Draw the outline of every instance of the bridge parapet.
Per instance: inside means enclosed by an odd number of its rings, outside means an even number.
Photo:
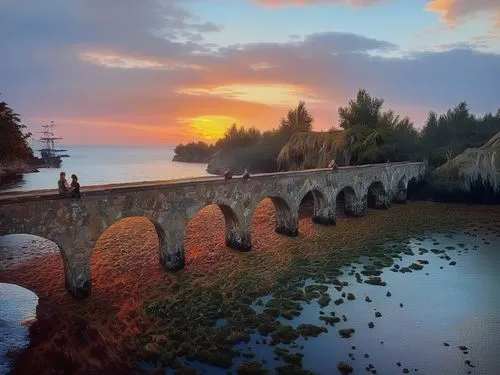
[[[270,197],[276,210],[276,232],[295,237],[298,233],[298,213],[301,202],[306,194],[312,193],[314,201],[313,221],[320,224],[334,224],[337,200],[343,194],[346,213],[353,216],[362,216],[367,205],[377,208],[387,208],[391,200],[404,201],[409,179],[423,177],[424,167],[423,163],[392,163],[339,168],[336,172],[329,169],[254,175],[246,182],[237,177],[226,182],[216,177],[90,187],[82,190],[82,199],[62,198],[55,191],[36,191],[13,194],[0,194],[0,235],[16,233],[32,234],[52,240],[59,246],[64,262],[67,288],[74,296],[81,297],[87,296],[91,288],[90,265],[91,253],[96,241],[106,229],[121,218],[133,216],[147,217],[155,226],[159,240],[159,261],[167,270],[175,270],[184,267],[184,235],[188,222],[198,211],[211,204],[217,204],[224,215],[226,226],[226,244],[230,247],[241,250],[251,250],[251,222],[254,211],[263,199]]]

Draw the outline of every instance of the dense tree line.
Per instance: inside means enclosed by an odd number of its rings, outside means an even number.
[[[489,113],[482,117],[478,117],[471,114],[466,103],[462,102],[445,113],[438,116],[435,112],[430,112],[422,130],[418,131],[411,120],[407,117],[401,118],[391,110],[382,111],[384,100],[377,98],[373,98],[364,90],[359,90],[356,99],[349,102],[348,106],[339,108],[339,124],[346,132],[346,145],[351,155],[351,164],[359,164],[383,162],[387,160],[398,161],[427,160],[432,168],[436,168],[461,153],[468,148],[481,146],[500,130],[500,108],[495,115]]]
[[[33,158],[33,152],[28,143],[28,140],[31,135],[29,132],[25,132],[26,126],[22,123],[19,115],[5,102],[0,102],[0,162],[8,162],[18,160],[27,161]]]
[[[354,165],[392,161],[406,161],[427,160],[431,168],[436,168],[470,147],[477,147],[485,143],[495,134],[500,131],[500,108],[495,115],[488,113],[482,117],[474,116],[464,102],[440,115],[430,112],[423,128],[419,131],[408,117],[401,117],[392,110],[383,108],[385,100],[370,96],[366,90],[359,90],[355,99],[350,100],[347,106],[338,108],[339,126],[344,132],[344,146],[349,156],[349,164]],[[312,130],[313,119],[304,102],[300,102],[297,108],[289,110],[276,129],[270,131],[262,132],[253,127],[249,128],[233,126],[227,130],[226,135],[212,146],[201,142],[191,145],[202,152],[231,152],[234,157],[236,166],[242,163],[255,166],[261,171],[272,171],[274,167],[270,161],[276,158],[282,148],[294,133]],[[265,166],[259,168],[260,157]],[[331,131],[339,131],[333,127]]]
[[[469,109],[466,103],[462,102],[454,108],[450,109],[445,113],[438,116],[435,112],[430,112],[425,125],[421,133],[421,142],[427,158],[431,166],[436,167],[455,157],[466,149],[478,147],[484,144],[495,134],[500,131],[500,109],[498,109],[495,115],[489,113],[482,117],[477,117],[470,113]]]

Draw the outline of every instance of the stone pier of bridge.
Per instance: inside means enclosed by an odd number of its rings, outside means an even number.
[[[66,287],[72,295],[79,298],[88,296],[91,290],[90,258],[95,244],[105,229],[124,217],[140,216],[148,218],[154,224],[159,240],[159,261],[166,270],[178,270],[184,267],[184,234],[188,223],[198,211],[209,205],[216,204],[222,211],[225,221],[225,242],[228,247],[244,251],[250,250],[252,245],[251,224],[253,213],[263,199],[271,198],[276,212],[275,232],[288,236],[297,236],[299,227],[299,207],[306,194],[312,195],[314,203],[312,219],[315,223],[326,225],[336,224],[337,202],[341,202],[347,216],[362,216],[367,206],[375,208],[388,209],[391,202],[405,203],[408,183],[411,179],[421,179],[424,173],[424,163],[393,163],[346,167],[341,167],[337,170],[322,169],[254,175],[245,181],[238,177],[225,181],[219,177],[208,177],[178,180],[96,186],[83,189],[81,199],[60,197],[56,191],[36,191],[0,194],[0,235],[13,234],[30,234],[46,238],[56,243],[60,249],[65,270]]]

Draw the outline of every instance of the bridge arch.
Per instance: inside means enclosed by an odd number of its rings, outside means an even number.
[[[0,264],[0,283],[14,284],[29,290],[42,297],[42,287],[46,287],[49,283],[51,291],[60,288],[64,291],[65,270],[63,249],[54,241],[40,235],[24,233],[19,232],[0,236],[0,253],[2,257],[2,261]],[[26,272],[26,267],[37,270],[33,272]],[[51,257],[48,262],[46,256]],[[39,257],[42,253],[44,257]]]
[[[382,208],[386,209],[389,208],[389,194],[384,185],[380,180],[372,181],[368,187],[366,192],[367,202],[367,207],[372,208],[378,209]]]
[[[284,235],[294,237],[298,236],[298,210],[294,204],[281,197],[272,195],[274,196],[263,196],[253,207],[251,216],[253,221],[257,209],[266,199],[270,199],[274,208],[275,218],[275,232]]]
[[[119,293],[127,293],[138,286],[139,279],[138,275],[148,273],[151,278],[152,273],[161,270],[162,259],[165,255],[168,239],[158,222],[152,218],[144,215],[120,217],[103,231],[95,243],[90,249],[89,260],[89,282],[93,290],[109,289],[111,284],[117,279],[120,285],[126,284],[125,290]]]
[[[317,224],[335,224],[335,210],[333,205],[329,204],[328,196],[324,193],[323,189],[319,187],[314,187],[305,192],[302,193],[302,198],[299,204],[299,211],[301,205],[305,202],[309,201],[313,203],[312,212],[312,221]]]
[[[408,181],[408,179],[405,174],[397,181],[396,185],[393,190],[392,197],[392,201],[396,203],[406,203]]]
[[[353,187],[348,185],[343,187],[335,193],[335,206],[336,216],[340,215],[351,216],[362,216],[364,213],[364,206],[363,202],[359,199],[358,195]]]
[[[239,250],[246,251],[251,249],[251,242],[249,229],[237,207],[232,207],[229,201],[218,199],[201,207],[192,215],[187,220],[185,230],[186,232],[193,219],[205,210],[210,210],[217,206],[224,218],[225,238],[225,242],[226,246]]]

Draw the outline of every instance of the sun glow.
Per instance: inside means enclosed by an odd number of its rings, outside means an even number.
[[[281,106],[286,107],[295,106],[299,100],[304,100],[308,103],[320,102],[320,98],[308,89],[297,85],[281,84],[236,84],[232,85],[226,85],[209,88],[184,88],[177,90],[178,93],[199,96],[215,96],[224,98],[244,101],[276,106]]]
[[[192,128],[195,134],[199,137],[201,137],[206,140],[212,142],[223,137],[226,130],[233,124],[239,121],[235,118],[227,116],[208,115],[206,116],[200,116],[192,118],[186,118],[180,119],[181,122],[189,124]]]

